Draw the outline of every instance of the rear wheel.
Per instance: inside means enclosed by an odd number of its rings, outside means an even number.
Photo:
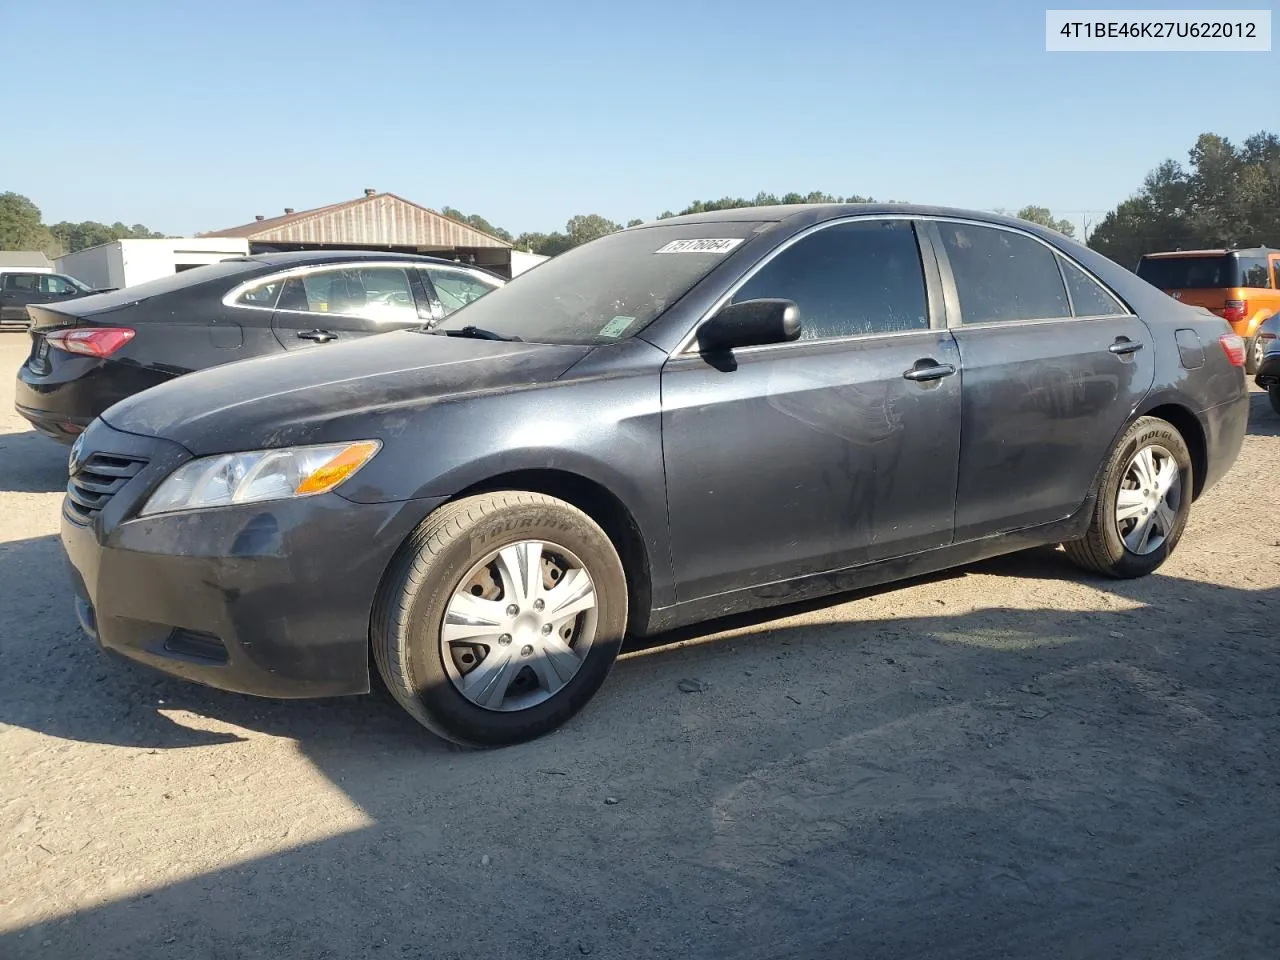
[[[1193,487],[1192,462],[1184,439],[1170,423],[1156,418],[1142,417],[1129,428],[1115,448],[1104,473],[1088,532],[1079,540],[1063,544],[1070,559],[1083,568],[1117,578],[1134,578],[1151,573],[1166,560],[1178,543],[1188,519]]]
[[[1249,376],[1255,374],[1262,362],[1263,356],[1265,352],[1266,341],[1261,338],[1255,336],[1252,343],[1246,359],[1246,372]]]
[[[523,492],[501,492],[465,498],[439,509],[410,537],[388,575],[373,616],[371,640],[378,669],[393,697],[427,728],[453,742],[470,746],[498,746],[528,740],[557,728],[580,710],[602,684],[620,649],[627,617],[627,590],[623,567],[609,538],[587,515],[555,497]]]

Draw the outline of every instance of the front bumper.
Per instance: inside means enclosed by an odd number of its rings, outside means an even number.
[[[81,624],[103,647],[176,676],[231,691],[286,698],[364,693],[369,690],[368,629],[377,587],[398,546],[441,500],[357,505],[335,494],[293,500],[239,505],[138,518],[135,511],[164,476],[191,456],[175,444],[117,432],[99,421],[87,429],[79,463],[98,453],[147,459],[147,465],[114,493],[99,513],[88,517],[65,501],[61,532]]]

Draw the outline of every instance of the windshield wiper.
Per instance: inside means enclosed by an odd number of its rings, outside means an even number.
[[[508,336],[471,325],[458,329],[442,330],[428,327],[427,332],[436,335],[511,342],[523,342],[519,336]]]

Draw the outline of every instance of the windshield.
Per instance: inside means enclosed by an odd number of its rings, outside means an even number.
[[[503,336],[544,343],[603,344],[635,336],[745,241],[760,224],[755,222],[705,222],[701,223],[630,229],[595,240],[543,263],[446,318],[433,329],[444,332],[472,326]]]
[[[92,292],[92,288],[86,284],[74,277],[63,275],[63,278],[80,292]]]
[[[1222,289],[1240,286],[1240,264],[1235,256],[1218,254],[1205,256],[1143,258],[1138,265],[1137,275],[1149,283],[1163,290]]]

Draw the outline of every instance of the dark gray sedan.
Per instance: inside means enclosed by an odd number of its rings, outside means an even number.
[[[62,532],[82,624],[105,646],[162,670],[225,689],[282,697],[365,693],[373,660],[393,695],[426,727],[460,744],[501,746],[546,733],[572,717],[602,685],[625,637],[920,574],[1035,545],[1064,543],[1068,557],[1097,574],[1131,578],[1153,572],[1177,546],[1193,501],[1227,472],[1241,448],[1248,410],[1242,341],[1221,318],[1180,304],[1086,247],[1022,221],[933,207],[820,205],[741,209],[659,221],[605,237],[549,261],[428,329],[387,334],[326,350],[252,360],[199,372],[114,405],[74,445]]]

